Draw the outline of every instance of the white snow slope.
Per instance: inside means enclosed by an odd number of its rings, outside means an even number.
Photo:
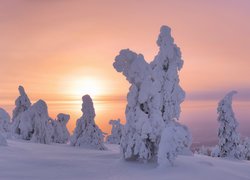
[[[8,140],[8,146],[4,147],[0,147],[0,180],[7,180],[11,179],[16,180],[57,180],[55,179],[64,180],[127,180],[125,179],[134,180],[219,180],[250,180],[250,161],[235,161],[209,157],[200,155],[188,156],[179,156],[175,162],[174,167],[168,166],[164,166],[158,167],[156,164],[152,163],[145,164],[137,162],[128,162],[120,159],[119,146],[107,144],[108,150],[102,151],[72,147],[68,145],[56,144],[49,145],[10,140]]]

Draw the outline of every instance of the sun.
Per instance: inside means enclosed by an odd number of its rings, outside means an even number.
[[[86,77],[81,79],[76,79],[72,80],[71,85],[69,88],[70,94],[74,96],[82,96],[86,94],[89,94],[92,98],[102,95],[104,90],[102,81],[96,78],[92,77]]]

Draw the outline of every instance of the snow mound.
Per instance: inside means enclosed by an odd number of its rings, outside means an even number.
[[[30,180],[67,180],[71,179],[78,180],[99,180],[103,179],[126,180],[136,180],[140,179],[147,180],[167,180],[165,179],[175,180],[249,180],[250,174],[250,161],[234,161],[218,158],[213,158],[206,156],[199,155],[189,156],[185,156],[179,155],[176,160],[174,166],[159,166],[155,163],[150,163],[144,164],[136,162],[122,161],[120,159],[119,145],[107,144],[107,150],[105,151],[91,150],[93,149],[76,148],[63,144],[56,144],[48,145],[33,143],[13,141],[14,140],[8,140],[8,147],[0,147],[0,180],[17,180],[21,179]]]

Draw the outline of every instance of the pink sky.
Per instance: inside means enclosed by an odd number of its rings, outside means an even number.
[[[18,95],[17,88],[19,84],[23,85],[33,102],[40,98],[46,100],[53,116],[61,109],[56,106],[61,102],[72,103],[76,105],[69,107],[64,107],[65,113],[72,113],[74,118],[80,115],[79,101],[84,93],[89,93],[96,101],[98,96],[104,96],[108,99],[124,99],[128,90],[128,84],[123,76],[113,69],[112,64],[120,49],[127,48],[142,54],[150,62],[157,53],[158,49],[155,42],[161,25],[170,25],[176,43],[181,49],[184,61],[184,67],[180,74],[181,83],[183,88],[187,93],[187,99],[216,100],[230,90],[234,89],[239,91],[238,100],[250,100],[250,81],[249,77],[250,67],[250,25],[249,21],[250,13],[250,0],[244,0],[198,0],[181,1],[155,0],[128,0],[124,1],[116,0],[85,0],[39,0],[0,0],[0,102],[0,106],[11,112],[15,100]],[[124,117],[123,113],[115,113],[114,117]],[[123,103],[120,108],[125,108],[125,103]]]

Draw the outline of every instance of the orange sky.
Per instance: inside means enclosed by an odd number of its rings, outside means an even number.
[[[250,53],[249,49],[250,39],[250,25],[249,21],[250,13],[250,0],[213,0],[209,1],[201,0],[178,1],[158,0],[153,1],[149,0],[104,0],[69,0],[0,0],[0,106],[11,112],[15,100],[18,95],[17,88],[20,83],[24,86],[30,98],[33,102],[41,98],[48,102],[50,114],[54,116],[62,110],[71,114],[73,120],[70,125],[71,130],[76,119],[80,114],[81,96],[87,93],[93,96],[98,105],[98,112],[104,113],[98,116],[99,123],[107,123],[107,118],[125,117],[123,113],[125,106],[124,98],[128,90],[128,84],[123,76],[115,71],[112,66],[115,57],[121,48],[128,48],[144,55],[147,60],[151,61],[156,54],[158,49],[155,42],[161,25],[170,25],[176,43],[181,49],[185,65],[180,75],[182,86],[187,93],[187,98],[192,100],[197,99],[216,99],[231,89],[235,89],[239,91],[238,99],[250,100]],[[112,109],[108,104],[102,104],[104,98],[113,103]],[[114,107],[118,107],[120,111],[113,111]]]

